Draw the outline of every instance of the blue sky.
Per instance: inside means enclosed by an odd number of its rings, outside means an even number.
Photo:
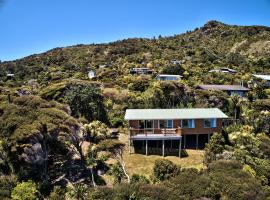
[[[165,36],[177,34],[185,32],[201,26],[209,20],[217,20],[228,24],[245,25],[263,25],[270,26],[270,0],[4,0],[4,4],[0,2],[0,60],[12,60],[36,53],[40,53],[56,47],[60,47],[79,44],[103,43],[126,38],[139,37],[145,37],[149,38],[160,35]]]

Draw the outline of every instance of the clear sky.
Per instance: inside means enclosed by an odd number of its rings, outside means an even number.
[[[103,43],[126,38],[139,37],[145,37],[149,38],[160,35],[167,36],[185,32],[201,26],[210,20],[217,20],[228,24],[245,25],[263,25],[270,26],[270,0],[0,0],[0,60],[12,60],[36,53],[40,53],[56,47],[60,47],[79,44]]]

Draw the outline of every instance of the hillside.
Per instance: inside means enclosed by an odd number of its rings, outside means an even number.
[[[180,60],[184,69],[190,74],[195,75],[200,80],[202,74],[212,68],[225,67],[229,67],[239,70],[243,73],[259,73],[265,70],[265,73],[269,73],[270,37],[270,28],[259,26],[234,26],[228,25],[215,21],[210,21],[202,27],[186,33],[169,37],[162,37],[150,39],[137,38],[118,41],[106,44],[80,45],[61,48],[56,48],[44,53],[9,62],[5,62],[1,63],[0,77],[3,77],[7,71],[15,74],[18,80],[25,80],[33,78],[39,78],[46,73],[51,73],[53,77],[58,73],[63,73],[63,77],[86,77],[86,72],[90,69],[97,69],[101,65],[107,65],[114,71],[106,70],[100,70],[101,77],[117,77],[127,74],[130,68],[137,66],[146,65],[150,66],[158,71],[162,71],[165,67],[169,65],[169,61],[173,59]]]
[[[259,26],[234,26],[211,20],[202,27],[179,35],[149,39],[135,38],[103,44],[80,45],[53,49],[47,52],[12,61],[0,63],[0,199],[21,199],[20,196],[32,196],[27,199],[190,199],[258,199],[258,200],[270,198],[270,91],[265,82],[256,78],[252,74],[270,74],[270,28]],[[131,129],[124,117],[126,109],[139,109],[159,108],[219,108],[214,110],[227,115],[228,119],[218,119],[207,111],[207,116],[194,118],[187,116],[173,120],[167,116],[161,120],[135,120],[139,127]],[[161,137],[167,138],[167,128],[179,138],[173,142],[169,136],[161,145],[161,140],[155,143],[147,142],[135,151],[136,146],[128,135],[137,130],[147,134],[149,128],[146,124],[152,121],[152,135],[156,129],[154,124],[158,123]],[[242,83],[246,93],[218,90],[203,90],[197,86],[203,84],[236,84],[229,88],[239,88]],[[179,80],[159,81],[156,77],[158,73],[182,75]],[[154,73],[146,75],[131,74],[129,70],[135,67],[146,67],[151,69]],[[236,73],[209,72],[210,69],[229,68],[236,70]],[[180,140],[187,137],[194,146],[181,145]],[[89,72],[96,73],[96,77],[89,77]],[[169,120],[178,127],[169,126]],[[198,144],[199,139],[202,146],[200,151]],[[167,123],[163,129],[162,120]],[[191,132],[185,135],[184,129]],[[130,143],[133,149],[130,155]],[[161,157],[162,153],[166,158]]]

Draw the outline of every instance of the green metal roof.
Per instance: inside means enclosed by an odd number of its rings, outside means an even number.
[[[168,119],[197,119],[218,118],[227,118],[229,117],[222,112],[222,111],[217,108],[192,108],[188,109],[128,109],[126,110],[125,119],[128,120],[149,120]]]

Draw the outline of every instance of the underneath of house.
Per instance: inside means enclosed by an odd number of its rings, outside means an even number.
[[[140,153],[147,155],[151,154],[164,156],[173,155],[181,156],[182,149],[192,148],[195,149],[203,149],[210,139],[211,135],[216,132],[221,133],[222,129],[222,119],[228,118],[222,111],[217,108],[193,108],[189,109],[126,109],[125,119],[128,121],[129,129],[129,152]]]

